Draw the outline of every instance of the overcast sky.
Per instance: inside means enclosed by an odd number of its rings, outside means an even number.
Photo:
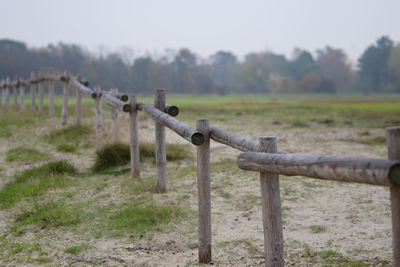
[[[336,48],[343,48],[354,63],[367,46],[375,42],[378,37],[387,35],[398,44],[400,40],[400,0],[270,0],[197,0],[108,0],[0,0],[0,39],[7,38],[25,42],[30,46],[38,47],[60,42],[79,44],[92,51],[98,50],[101,45],[112,50],[127,46],[143,54],[145,51],[162,53],[166,48],[176,49],[186,47],[205,58],[219,50],[228,50],[241,57],[247,53],[268,50],[290,57],[294,47],[302,48],[314,53],[316,49],[324,47],[328,44]]]

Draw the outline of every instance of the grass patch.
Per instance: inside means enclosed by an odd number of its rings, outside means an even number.
[[[26,162],[36,162],[48,159],[48,155],[43,153],[36,149],[22,147],[19,147],[8,150],[6,156],[6,161],[13,162],[11,161]]]
[[[101,150],[97,152],[96,160],[92,168],[93,173],[114,174],[116,170],[118,172],[118,167],[122,166],[126,164],[130,161],[130,148],[128,144],[117,143],[104,146]],[[166,144],[166,157],[168,161],[176,161],[191,158],[190,152],[185,145],[170,144]],[[155,156],[155,145],[150,143],[141,143],[139,148],[140,150],[140,158],[142,161],[150,158],[154,160]]]
[[[295,120],[297,121],[293,121],[291,124],[291,127],[298,128],[305,128],[310,127],[308,123],[304,122],[305,121]]]
[[[263,251],[253,244],[253,240],[245,239],[235,239],[237,240],[226,241],[217,243],[216,245],[220,247],[235,247],[244,246],[249,253],[254,256],[256,255],[260,255],[264,252]]]
[[[77,147],[74,145],[63,143],[65,144],[61,144],[57,146],[56,150],[60,152],[64,152],[71,153],[76,151]]]
[[[9,229],[13,232],[20,232],[26,226],[36,224],[42,229],[44,229],[52,227],[56,227],[74,225],[79,223],[81,219],[80,218],[81,213],[79,209],[73,206],[69,205],[65,205],[65,203],[61,201],[55,202],[51,201],[46,203],[35,203],[32,207],[28,208],[24,208],[23,211],[15,216],[15,224]]]
[[[377,137],[371,138],[364,141],[361,142],[368,145],[386,145],[386,137],[384,136],[379,136]]]
[[[325,226],[319,225],[312,225],[308,228],[310,229],[312,234],[316,234],[326,232],[326,230],[327,230]]]
[[[44,137],[50,144],[57,145],[57,151],[60,146],[64,146],[73,145],[77,147],[80,145],[84,145],[85,141],[86,138],[91,134],[92,130],[87,126],[71,126],[50,132],[49,134]]]
[[[82,244],[80,245],[72,246],[65,249],[64,252],[70,254],[78,254],[84,251],[86,251],[94,247],[91,246],[86,244]]]
[[[63,175],[66,174],[72,174],[76,173],[75,167],[65,161],[58,161],[56,162],[52,162],[39,167],[32,168],[24,171],[15,177],[15,180],[5,186],[0,192],[0,209],[3,209],[11,207],[25,197],[33,197],[41,194],[50,188],[56,188],[63,187],[72,182]]]

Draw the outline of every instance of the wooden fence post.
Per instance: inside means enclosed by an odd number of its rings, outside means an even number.
[[[10,83],[10,78],[8,77],[6,77],[6,81],[7,87],[5,88],[5,92],[4,97],[5,95],[4,104],[5,109],[7,109],[8,111],[9,107],[9,97],[10,99],[9,95],[10,95],[9,91],[9,87],[8,87]]]
[[[197,173],[198,195],[198,223],[199,257],[199,263],[207,263],[211,262],[211,204],[210,181],[210,145],[209,122],[208,120],[197,120],[196,130],[204,135],[204,143],[197,147]]]
[[[393,260],[393,266],[400,267],[400,188],[392,185],[390,188],[391,210],[392,214],[392,226]],[[388,159],[393,160],[400,160],[400,127],[392,127],[388,128],[386,133],[387,139],[388,155]]]
[[[49,82],[48,97],[49,95],[49,116],[54,116],[54,82],[55,81],[51,80]]]
[[[13,89],[14,105],[14,109],[17,110],[18,108],[18,83],[19,83],[17,78],[15,77],[14,76],[14,81],[15,83]]]
[[[132,177],[135,177],[140,178],[140,154],[138,136],[138,128],[137,109],[137,105],[136,96],[132,95],[129,95],[130,113],[129,111],[130,123],[130,144],[131,166],[131,171]]]
[[[116,107],[112,106],[111,107],[111,111],[112,129],[112,143],[118,143],[120,138],[119,127],[119,116],[118,118],[119,113],[118,109]],[[117,97],[118,91],[118,89],[114,88],[116,89],[111,89],[111,92],[112,96]],[[134,106],[131,106],[131,109],[135,109],[136,111],[136,100]]]
[[[155,138],[156,160],[156,166],[157,170],[155,190],[157,192],[166,192],[166,153],[165,130],[165,126],[160,123],[155,122]],[[154,107],[158,109],[163,112],[165,108],[165,90],[161,89],[157,89],[155,93],[154,103]]]
[[[76,126],[79,127],[81,126],[82,110],[82,100],[81,92],[80,90],[76,88],[75,90],[76,94]]]
[[[262,202],[263,229],[264,235],[264,245],[266,265],[269,267],[284,266],[284,255],[283,238],[280,195],[279,180],[279,175],[265,172],[260,172],[260,182]],[[276,137],[265,136],[259,138],[260,146],[260,152],[277,153],[277,144]]]
[[[30,86],[31,103],[31,111],[34,112],[36,111],[36,87],[35,83],[31,83]],[[34,80],[35,78],[35,76],[33,72],[32,71],[30,76],[31,80]]]
[[[96,148],[98,152],[102,147],[103,145],[103,137],[102,118],[102,111],[101,90],[99,87],[95,87],[97,88],[94,88],[96,96],[95,100],[96,120]]]
[[[20,94],[20,111],[23,111],[25,108],[25,102],[24,98],[25,94],[25,88],[24,81],[22,80],[20,80],[19,88]]]
[[[68,91],[69,73],[68,71],[64,71],[64,78],[65,76],[63,91],[63,97],[62,116],[62,125],[66,125],[67,124],[68,116],[68,96],[69,92]]]
[[[38,92],[38,114],[41,115],[43,114],[43,108],[44,90],[43,78],[42,74],[39,74]]]

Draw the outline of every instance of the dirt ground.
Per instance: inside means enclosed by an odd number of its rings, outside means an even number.
[[[288,177],[280,176],[285,257],[286,265],[291,266],[387,266],[391,265],[391,223],[389,193],[388,188],[376,186],[325,181],[298,177]],[[232,171],[224,174],[212,171],[212,252],[213,264],[219,266],[264,266],[264,254],[259,182],[258,173],[240,171],[235,164],[236,156],[241,152],[218,143],[211,142],[211,161],[215,163],[228,159],[232,160]],[[124,238],[93,238],[83,237],[73,231],[54,229],[41,233],[40,239],[33,233],[28,233],[14,240],[35,240],[44,244],[51,244],[45,248],[49,256],[54,259],[52,263],[18,263],[17,259],[7,263],[0,261],[0,265],[37,265],[41,264],[65,266],[197,266],[197,229],[184,222],[171,231],[155,234],[152,239],[139,240],[134,242]],[[256,140],[261,136],[278,136],[278,147],[287,151],[331,155],[344,155],[381,158],[386,156],[386,147],[382,145],[370,145],[354,142],[364,132],[368,132],[369,137],[381,136],[385,134],[383,129],[374,129],[339,126],[331,127],[320,125],[304,128],[293,128],[286,125],[274,125],[259,118],[248,120],[243,116],[234,121],[210,123],[225,130]],[[50,129],[61,128],[58,118],[51,118],[36,124],[33,130],[19,132],[9,139],[0,138],[0,166],[3,166],[0,183],[4,184],[12,179],[15,174],[33,165],[9,162],[5,162],[6,151],[17,146],[35,147],[41,151],[51,154],[53,159],[66,159],[74,164],[81,172],[86,170],[93,164],[95,152],[93,148],[79,154],[56,152],[54,146],[44,145],[40,138]],[[185,206],[197,211],[197,195],[195,172],[191,172],[186,179],[178,180],[168,177],[171,181],[167,194],[154,194],[154,199],[161,201],[185,198]],[[154,136],[154,124],[150,119],[140,116],[139,140],[153,142]],[[0,232],[4,233],[13,222],[14,209],[0,211]],[[93,248],[75,255],[63,252],[68,245],[80,243],[84,239]],[[128,141],[127,116],[121,116],[121,139]],[[186,141],[167,129],[167,142],[186,144]],[[105,126],[105,140],[111,140],[110,122],[106,117]],[[178,168],[191,163],[169,164],[169,168]],[[85,123],[93,126],[94,118],[86,118]],[[143,170],[142,175],[154,172],[154,170]],[[192,146],[193,156],[196,150]],[[73,124],[72,117],[69,124]]]

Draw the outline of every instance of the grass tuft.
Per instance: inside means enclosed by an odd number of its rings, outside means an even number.
[[[75,145],[67,144],[62,144],[58,145],[56,149],[58,150],[56,151],[62,152],[66,152],[71,153],[76,151],[77,147]]]
[[[38,224],[41,229],[64,226],[74,225],[80,223],[80,214],[79,209],[73,208],[75,207],[65,205],[63,202],[59,201],[55,202],[51,201],[47,203],[35,203],[32,207],[23,209],[22,213],[15,215],[15,224],[11,228],[11,232],[19,232],[25,226],[29,225]]]
[[[130,161],[130,148],[128,144],[117,143],[115,144],[111,144],[104,146],[101,150],[97,152],[97,156],[94,164],[91,170],[95,173],[112,174],[116,172],[119,173],[117,174],[127,172],[124,168],[122,172],[117,168],[126,164]],[[183,160],[191,157],[190,151],[184,145],[170,144],[166,144],[166,157],[168,161],[174,161]],[[150,143],[141,143],[139,148],[140,150],[140,158],[142,161],[148,159],[155,159],[155,145]]]
[[[48,155],[41,152],[36,149],[21,147],[16,147],[18,148],[14,148],[7,151],[6,161],[13,162],[11,161],[26,162],[36,162],[48,159]]]
[[[50,144],[57,145],[57,151],[70,152],[72,151],[68,151],[62,150],[66,148],[68,149],[68,145],[70,150],[72,146],[78,147],[80,145],[85,145],[85,139],[91,134],[92,130],[87,126],[70,126],[65,128],[64,128],[50,132],[48,135],[44,136],[44,139],[48,141]]]
[[[72,174],[76,173],[75,167],[65,161],[59,161],[46,164],[39,167],[35,167],[24,171],[15,177],[15,180],[5,186],[0,192],[0,209],[3,209],[11,207],[25,197],[33,197],[44,193],[47,189],[63,187],[72,182],[68,179],[65,179],[64,174]]]
[[[63,251],[66,253],[71,254],[79,254],[81,252],[86,251],[94,247],[91,246],[86,244],[80,244],[82,245],[77,245],[69,247]]]

